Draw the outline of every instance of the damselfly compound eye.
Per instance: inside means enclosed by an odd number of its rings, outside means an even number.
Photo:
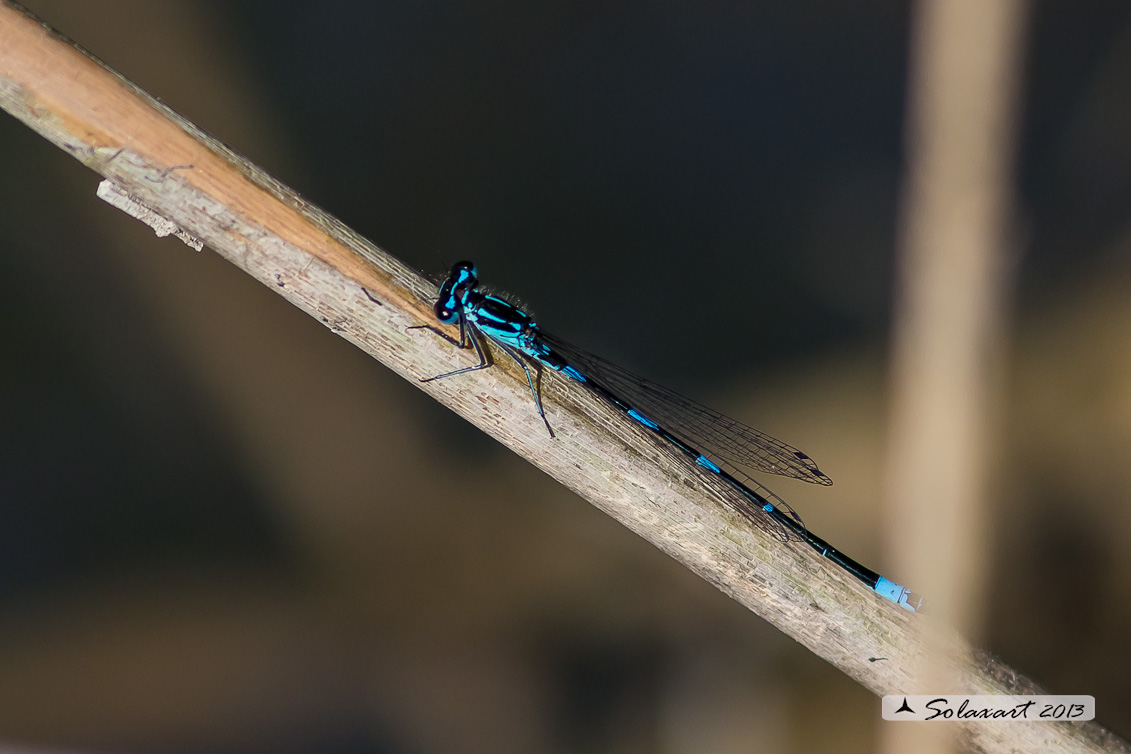
[[[441,304],[436,304],[434,307],[434,312],[437,318],[441,323],[448,324],[452,324],[456,322],[458,318],[457,313],[453,310],[446,307]]]

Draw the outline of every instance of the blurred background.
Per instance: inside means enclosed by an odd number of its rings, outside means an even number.
[[[125,752],[621,752],[872,751],[879,722],[878,699],[219,258],[163,238],[94,197],[98,177],[6,115],[0,116],[0,381],[0,747]],[[484,279],[528,301],[545,328],[721,409],[808,451],[837,482],[831,489],[768,479],[818,534],[887,575],[880,526],[895,248],[904,151],[910,7],[900,2],[511,2],[23,1],[32,11],[163,101],[407,263],[432,273],[472,258]],[[1100,724],[1131,737],[1131,651],[1126,640],[1131,584],[1131,78],[1131,8],[1118,1],[1084,3],[1032,2],[1025,36],[1004,388],[996,415],[989,511],[994,535],[982,644],[1053,693],[1095,695]]]

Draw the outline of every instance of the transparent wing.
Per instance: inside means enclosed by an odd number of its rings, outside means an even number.
[[[656,383],[636,375],[603,359],[542,332],[544,340],[579,370],[605,386],[643,414],[709,457],[724,461],[733,473],[741,468],[776,474],[822,485],[831,485],[832,481],[807,454],[749,426],[700,404]],[[767,492],[776,506],[780,500],[742,473],[743,481],[749,481],[753,489]]]
[[[804,522],[791,506],[774,493],[731,465],[714,457],[715,462],[728,473],[748,489],[740,492],[719,475],[712,473],[702,473],[699,479],[710,491],[719,496],[725,505],[737,511],[753,525],[778,541],[805,541]],[[764,503],[771,503],[776,513],[771,514],[764,510]],[[753,493],[762,500],[752,500],[748,493]]]

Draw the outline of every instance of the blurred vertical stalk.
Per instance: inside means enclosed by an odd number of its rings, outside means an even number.
[[[892,357],[892,398],[887,452],[890,569],[927,597],[932,620],[951,625],[974,641],[981,629],[988,525],[984,492],[999,401],[997,379],[1007,300],[1011,298],[1008,270],[1007,240],[1014,202],[1015,121],[1026,5],[1025,0],[920,0],[913,13],[906,141],[906,170],[903,187]],[[885,751],[930,751],[930,741],[909,741],[920,726],[884,726]],[[969,689],[947,688],[948,680],[923,667],[916,693],[969,693]]]

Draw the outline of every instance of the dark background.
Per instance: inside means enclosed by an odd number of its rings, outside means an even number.
[[[152,233],[94,197],[97,177],[6,115],[0,118],[0,385],[0,742],[131,752],[684,752],[872,750],[879,709],[875,698],[221,260]],[[901,172],[910,11],[904,2],[730,2],[37,2],[29,8],[128,77],[401,259],[431,273],[469,257],[487,280],[530,301],[544,327],[730,412],[810,452],[838,482],[831,490],[770,479],[816,532],[883,571],[878,529],[893,261]],[[1131,186],[1131,10],[1124,2],[1034,2],[1027,35],[1018,150],[1015,285],[991,495],[995,539],[982,644],[1053,693],[1095,695],[1101,724],[1131,736],[1127,606],[1131,601],[1131,266],[1127,257]]]

